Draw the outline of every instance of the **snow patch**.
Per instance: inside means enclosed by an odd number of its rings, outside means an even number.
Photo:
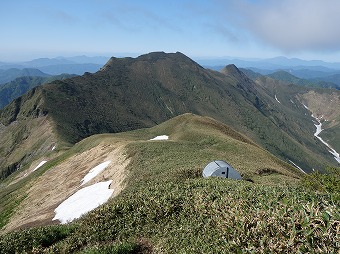
[[[41,161],[33,170],[32,172],[36,171],[37,169],[44,165],[47,161]]]
[[[306,174],[306,173],[303,169],[293,162],[294,161],[289,160],[292,164],[302,172]]]
[[[309,109],[305,104],[302,104],[308,111]]]
[[[322,123],[316,118],[314,119],[317,119],[319,124],[314,124],[314,125],[316,128],[316,132],[314,134],[315,137],[320,138],[318,136],[322,131]],[[313,115],[312,116],[313,118]]]
[[[320,120],[321,119],[319,119],[313,115],[312,116],[318,123],[319,124],[314,124],[316,127],[316,133],[315,131],[314,136],[320,140],[323,144],[327,146],[329,152],[333,155],[335,160],[339,163],[340,163],[340,154],[334,149],[318,135],[322,132],[322,124]]]
[[[111,196],[114,190],[109,188],[110,184],[111,184],[112,180],[104,182],[100,182],[87,187],[81,189],[68,198],[59,205],[55,210],[55,217],[51,220],[59,220],[63,224],[70,222],[75,219],[105,203]]]
[[[171,114],[175,114],[174,113],[171,109],[167,104],[165,104],[167,108],[170,112]]]
[[[295,104],[293,100],[291,98],[290,101],[292,104]]]
[[[51,150],[54,151],[56,147],[55,145],[54,145]]]
[[[169,136],[165,135],[159,135],[161,136],[156,136],[155,138],[149,139],[152,140],[168,140]]]
[[[89,173],[80,181],[82,181],[81,185],[83,185],[88,182],[95,177],[105,169],[111,162],[111,160],[107,161],[98,165],[89,171]]]
[[[275,93],[275,98],[277,102],[281,104],[281,103],[278,99]]]

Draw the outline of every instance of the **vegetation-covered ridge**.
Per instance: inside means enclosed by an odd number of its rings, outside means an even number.
[[[185,114],[169,120],[152,128],[133,131],[123,133],[94,135],[83,140],[65,152],[61,152],[59,157],[55,151],[51,151],[51,156],[44,159],[48,162],[36,171],[32,172],[33,168],[42,160],[38,160],[28,168],[14,174],[6,180],[1,188],[0,202],[1,226],[5,226],[2,230],[7,231],[34,225],[45,225],[51,223],[54,216],[54,208],[78,189],[80,181],[90,169],[108,160],[112,161],[108,169],[96,179],[114,180],[110,187],[115,189],[114,195],[118,194],[122,186],[133,186],[166,179],[175,182],[188,178],[194,178],[201,177],[203,168],[212,160],[221,159],[227,161],[240,172],[244,179],[258,183],[275,184],[280,183],[295,184],[302,175],[300,171],[269,153],[244,136],[228,126],[208,117],[203,117],[191,114]],[[167,134],[170,140],[161,142],[149,141],[152,137]],[[125,174],[129,176],[124,185],[120,184],[120,179],[124,179]],[[124,170],[128,162],[130,170]],[[24,201],[19,197],[26,195]],[[123,151],[126,151],[126,156],[122,155]]]
[[[292,252],[335,253],[339,247],[339,194],[338,175],[327,187],[316,192],[313,183],[316,179],[310,178],[305,184],[313,188],[298,186],[301,173],[263,150],[250,140],[227,126],[207,117],[201,117],[186,113],[152,128],[122,133],[97,135],[85,139],[73,147],[63,159],[74,156],[81,158],[81,154],[99,144],[105,147],[126,140],[126,156],[130,161],[125,182],[125,188],[119,195],[102,206],[70,224],[32,228],[6,234],[0,237],[0,252],[5,253],[27,252],[44,253],[223,253],[269,253]],[[213,159],[224,159],[231,163],[245,178],[254,182],[214,178],[203,179],[201,174],[204,166]],[[169,135],[169,141],[149,141],[150,138],[164,134]],[[60,158],[50,164],[57,164]],[[48,169],[49,175],[54,171]]]
[[[311,117],[300,101],[296,98],[298,93],[307,91],[298,87],[294,87],[295,94],[291,93],[286,95],[289,105],[277,104],[274,94],[269,89],[254,82],[248,78],[234,66],[228,66],[223,73],[215,72],[204,68],[179,52],[169,54],[162,52],[155,52],[134,58],[111,58],[101,70],[93,74],[87,73],[82,76],[55,82],[35,88],[25,95],[16,99],[9,105],[0,111],[0,122],[6,127],[21,121],[47,115],[52,124],[55,135],[61,141],[73,144],[91,135],[101,133],[114,133],[154,126],[175,116],[189,112],[204,116],[209,116],[229,125],[241,133],[249,137],[264,148],[282,159],[290,160],[308,172],[313,168],[321,170],[324,166],[335,161],[322,144],[315,141],[313,134],[315,130]],[[16,163],[21,166],[20,161],[14,161],[10,164]]]
[[[241,181],[210,179],[190,179],[179,183],[171,182],[156,183],[125,190],[119,198],[103,206],[75,223],[63,226],[52,226],[21,231],[3,236],[0,240],[0,250],[4,253],[12,253],[24,251],[63,253],[80,252],[89,253],[112,253],[108,250],[133,242],[136,249],[145,249],[150,253],[221,253],[225,252],[236,253],[273,253],[288,252],[335,253],[339,248],[339,212],[337,208],[340,202],[331,194],[322,194],[299,187],[277,186],[264,186]]]

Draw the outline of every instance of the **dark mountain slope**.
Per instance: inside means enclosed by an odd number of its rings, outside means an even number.
[[[22,95],[31,89],[42,84],[51,82],[55,80],[61,80],[75,76],[75,75],[66,74],[62,74],[62,75],[53,76],[49,77],[31,76],[26,76],[17,78],[14,80],[1,86],[0,89],[0,108],[2,108],[8,104],[14,99]]]
[[[269,97],[266,99],[273,101],[274,107],[270,117],[279,125],[281,129],[285,131],[298,142],[304,146],[315,151],[317,157],[321,160],[320,156],[329,158],[327,163],[331,162],[336,163],[330,154],[327,147],[322,144],[317,138],[313,136],[316,130],[315,124],[317,123],[311,115],[319,117],[323,117],[326,121],[322,128],[325,129],[321,135],[329,134],[326,140],[334,147],[338,147],[337,142],[339,130],[339,115],[337,110],[339,106],[337,103],[340,97],[340,92],[334,89],[324,89],[320,88],[314,89],[286,83],[267,77],[257,78],[256,84],[262,88]],[[307,105],[308,109],[304,106]]]
[[[297,139],[297,134],[291,136],[293,125],[284,124],[285,120],[280,115],[283,109],[271,95],[267,94],[267,90],[253,82],[233,65],[225,67],[224,74],[205,69],[181,53],[168,54],[161,52],[155,52],[135,58],[111,58],[105,66],[98,72],[60,81],[56,81],[36,88],[35,96],[18,98],[0,112],[0,122],[6,125],[11,125],[17,121],[48,115],[60,140],[73,143],[91,135],[99,133],[118,132],[153,126],[175,116],[189,112],[204,116],[209,116],[229,125],[238,131],[248,136],[263,147],[284,159],[290,159],[308,171],[312,168],[321,168],[328,163],[329,158],[317,155],[312,148],[306,148],[307,140],[313,139],[312,135],[308,136],[306,131],[303,136],[303,140]],[[288,121],[293,121],[307,111],[300,111],[300,114],[291,117]],[[308,130],[313,128],[313,124],[310,120],[307,125]],[[42,102],[37,105],[36,101]]]
[[[315,82],[328,82],[336,84],[337,88],[340,89],[340,74],[338,73],[339,74],[335,74],[323,77],[316,77],[312,79],[311,80]]]
[[[0,84],[4,84],[13,80],[19,77],[28,76],[33,76],[46,77],[51,76],[37,69],[29,68],[20,69],[12,68],[7,70],[1,70],[0,68]]]
[[[253,80],[255,80],[260,77],[263,76],[263,75],[250,69],[242,68],[239,69],[248,77]]]
[[[284,81],[288,83],[290,83],[303,86],[315,87],[334,88],[338,88],[338,85],[335,83],[327,82],[327,80],[326,79],[316,80],[315,81],[299,78],[293,75],[286,71],[280,70],[282,71],[277,71],[273,73],[266,75],[269,77],[277,80]]]

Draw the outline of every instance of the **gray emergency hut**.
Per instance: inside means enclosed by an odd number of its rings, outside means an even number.
[[[237,171],[226,162],[221,160],[217,160],[210,162],[204,169],[202,174],[204,178],[206,178],[212,176],[226,178],[238,179],[242,179],[242,178],[238,171]]]

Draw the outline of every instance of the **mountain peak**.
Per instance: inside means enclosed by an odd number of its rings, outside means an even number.
[[[166,53],[162,51],[158,52],[151,52],[147,54],[142,55],[136,58],[139,60],[146,60],[152,62],[159,61],[157,60],[164,59],[172,59],[178,61],[188,61],[188,60],[192,61],[191,59],[182,53],[181,52],[171,53]]]
[[[233,64],[230,64],[226,66],[221,70],[221,74],[222,73],[229,76],[244,78],[247,76],[241,71]]]
[[[222,70],[222,72],[239,72],[239,69],[233,64],[228,64],[230,65],[226,65]]]
[[[101,71],[104,71],[112,67],[116,64],[120,64],[125,63],[128,65],[132,63],[133,62],[137,62],[139,61],[144,62],[155,63],[159,61],[166,61],[172,62],[177,64],[180,63],[191,64],[198,65],[197,63],[184,54],[180,52],[172,53],[168,53],[161,51],[157,52],[152,52],[145,54],[139,56],[135,58],[128,57],[122,58],[111,57],[108,61],[101,69]]]

